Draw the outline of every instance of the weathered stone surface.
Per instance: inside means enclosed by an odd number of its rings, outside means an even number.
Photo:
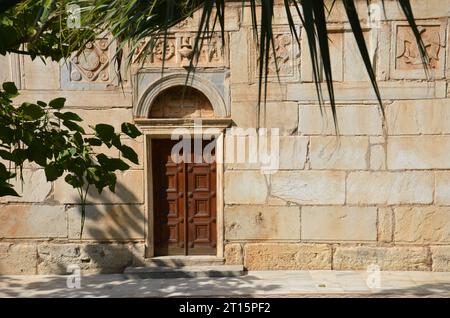
[[[419,136],[417,137],[389,137],[387,145],[387,165],[389,169],[450,169],[450,136]]]
[[[319,241],[375,241],[377,237],[377,212],[376,208],[370,207],[348,207],[327,206],[323,207],[302,207],[301,214],[301,236],[302,240]]]
[[[230,47],[239,47],[242,49],[236,50],[230,50],[230,66],[231,72],[230,81],[232,84],[239,83],[248,83],[249,81],[248,48],[248,33],[247,29],[243,28],[238,32],[234,32],[230,33]],[[234,105],[233,104],[232,111],[233,112]]]
[[[43,89],[47,90],[54,89],[59,89],[60,85],[59,70],[59,64],[48,59],[45,60],[45,64],[39,57],[33,60],[29,57],[23,57],[23,74],[25,74],[24,79],[25,89]]]
[[[343,135],[382,135],[382,123],[380,114],[377,106],[338,106],[337,113],[339,133]],[[331,111],[328,107],[324,107],[322,116],[319,106],[300,105],[299,108],[299,132],[308,135],[322,135],[320,134],[332,135],[336,134]]]
[[[347,203],[354,204],[384,204],[431,203],[433,199],[434,177],[432,173],[424,172],[412,172],[408,171],[400,172],[352,172],[348,175],[347,182]]]
[[[436,174],[436,191],[435,189],[436,204],[445,205],[450,205],[450,172],[446,171],[437,171]]]
[[[22,173],[23,179],[23,184],[20,178],[12,179],[10,182],[14,187],[20,196],[20,197],[7,196],[5,197],[0,197],[0,202],[20,202],[41,203],[47,201],[52,192],[52,183],[47,182],[44,170],[42,169],[34,170],[28,169],[24,169]]]
[[[277,240],[282,240],[287,239],[296,240],[300,240],[300,209],[297,207],[278,207],[256,206],[238,206],[226,207],[224,212],[225,218],[225,239],[230,240],[250,240],[254,239]]]
[[[280,102],[276,103],[272,102],[266,104],[265,109],[265,122],[262,123],[261,126],[267,128],[278,128],[280,135],[289,135],[293,134],[297,131],[298,125],[298,107],[297,103],[293,102]]]
[[[307,205],[322,204],[343,204],[345,200],[345,173],[332,171],[312,171],[286,172],[282,171],[276,173],[272,176],[271,187],[271,195],[285,200]]]
[[[266,202],[268,192],[268,188],[266,178],[260,171],[226,171],[225,174],[224,196],[226,204],[261,204]]]
[[[368,265],[375,264],[379,266],[381,270],[430,270],[429,257],[428,249],[424,247],[379,247],[359,246],[357,247],[337,247],[333,257],[333,269],[338,270],[367,270]]]
[[[445,243],[450,242],[450,208],[441,208],[433,206],[424,207],[399,207],[394,210],[395,220],[395,229],[394,238],[396,242],[421,243]]]
[[[279,149],[279,169],[303,169],[305,166],[308,145],[309,139],[305,137],[293,136],[288,136],[284,137],[280,137]]]
[[[386,112],[386,117],[388,132],[391,135],[407,135],[430,134],[443,134],[450,133],[450,101],[447,99],[438,99],[434,100],[420,100],[396,101],[387,107]]]
[[[131,240],[144,238],[144,205],[90,205],[86,207],[86,216],[82,239],[86,240],[88,239],[105,240]],[[79,239],[81,228],[81,211],[79,206],[74,206],[68,210],[68,230],[70,239]]]
[[[15,205],[4,205],[0,206],[0,238],[60,238],[67,237],[67,227],[66,214],[64,206],[34,205]]]
[[[450,272],[450,246],[432,246],[431,248],[432,264],[432,271],[441,272]]]
[[[127,203],[131,203],[135,204],[144,202],[144,174],[142,170],[130,170],[122,172],[116,172],[117,180],[115,192],[111,192],[108,188],[104,189],[100,195],[95,188],[91,187],[87,198],[87,202],[92,203],[115,203],[120,204]],[[56,180],[54,187],[54,198],[57,202],[64,203],[78,203],[80,202],[77,190],[66,183],[63,178]]]
[[[231,94],[233,106],[235,102],[247,101],[252,103],[256,105],[257,104],[259,87],[258,84],[231,84]],[[286,92],[286,86],[278,83],[268,83],[267,88],[267,101],[276,101],[285,100]]]
[[[84,273],[121,273],[128,266],[135,263],[132,249],[133,245],[127,244],[78,244],[68,243],[70,244],[47,244],[46,243],[38,245],[38,254],[39,258],[38,269],[38,274],[64,274],[68,273],[68,265],[77,265]]]
[[[231,244],[227,244],[226,243],[224,252],[225,264],[228,265],[239,265],[243,264],[243,249],[240,243],[232,243]]]
[[[34,243],[16,243],[18,244],[4,242],[6,243],[0,243],[0,275],[29,275],[36,274],[37,259],[36,246]]]
[[[133,119],[131,110],[127,109],[122,109],[119,108],[115,109],[104,109],[106,110],[98,109],[82,109],[70,110],[75,112],[84,120],[79,124],[85,129],[86,133],[91,134],[96,133],[89,127],[94,126],[100,122],[103,123],[108,124],[113,126],[116,132],[121,132],[121,124],[125,122],[132,122]]]
[[[237,102],[233,103],[231,110],[231,115],[237,127],[244,128],[253,128],[257,127],[257,120],[258,120],[256,112],[257,103],[254,101],[245,101],[241,102]]]
[[[383,99],[406,100],[415,99],[425,99],[446,98],[446,81],[427,82],[401,81],[380,81],[378,84]],[[362,82],[338,82],[334,83],[335,100],[339,102],[357,101],[355,102],[366,101],[376,103],[377,98],[370,81],[364,81]],[[311,83],[303,83],[300,85],[297,83],[287,83],[285,89],[285,94],[278,97],[288,101],[309,101],[312,103],[317,103],[317,93],[315,84]],[[325,101],[329,101],[327,94],[324,94]]]
[[[385,170],[386,168],[386,153],[384,145],[378,144],[371,144],[370,147],[370,170]]]
[[[380,242],[387,243],[392,242],[393,238],[393,212],[391,208],[379,208],[378,211],[378,241]]]
[[[14,104],[19,105],[24,102],[36,101],[37,100],[49,101],[57,97],[62,97],[66,98],[65,107],[72,107],[102,108],[123,107],[132,108],[132,95],[130,92],[118,91],[80,91],[58,90],[23,90],[19,96],[13,100]],[[131,110],[129,110],[129,116],[131,116]]]
[[[368,158],[369,142],[368,137],[342,137],[338,138],[334,136],[330,136],[328,137],[311,137],[310,155],[311,167],[313,169],[328,169],[351,170],[367,169],[368,163]]]
[[[331,269],[331,248],[327,245],[277,243],[249,243],[244,245],[244,266],[249,270],[296,270]]]

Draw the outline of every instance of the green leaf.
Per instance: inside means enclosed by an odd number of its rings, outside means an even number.
[[[9,161],[13,161],[13,157],[11,153],[12,152],[8,152],[10,151],[0,149],[0,158],[2,158]]]
[[[96,156],[98,160],[102,167],[109,171],[121,170],[122,171],[128,170],[131,167],[123,161],[123,160],[115,158],[109,158],[105,155],[104,154],[100,154]]]
[[[80,133],[78,132],[74,134],[73,138],[74,142],[78,147],[82,147],[83,145],[83,139]]]
[[[103,142],[108,143],[110,142],[114,135],[114,127],[110,125],[106,124],[97,124],[95,127],[95,131],[98,138],[103,141]]]
[[[51,163],[45,167],[45,172],[47,180],[48,181],[54,181],[60,177],[63,173],[63,169],[59,164],[55,163]]]
[[[16,83],[10,82],[4,82],[2,86],[4,91],[11,97],[14,97],[18,95],[18,90],[15,84]]]
[[[79,132],[83,134],[85,134],[85,132],[83,128],[74,122],[66,120],[64,122],[63,120],[63,125],[69,129],[73,131],[75,131]]]
[[[47,104],[45,102],[41,101],[37,101],[37,105],[41,106],[43,108],[47,107]]]
[[[49,102],[49,106],[54,109],[58,109],[58,110],[64,107],[65,101],[66,103],[66,98],[61,97],[59,98],[53,99],[53,100]]]
[[[61,112],[55,112],[54,115],[58,118],[62,120],[63,120],[75,121],[80,122],[84,120],[75,113],[71,112],[59,113]]]
[[[65,182],[72,186],[74,188],[78,188],[82,186],[83,186],[83,181],[78,178],[77,176],[70,174],[68,174],[65,178]]]
[[[130,123],[122,123],[121,128],[122,132],[132,138],[135,138],[142,135],[142,134],[136,127],[136,126]]]
[[[122,154],[123,157],[127,159],[136,164],[139,164],[139,161],[137,153],[130,147],[125,145],[120,146],[120,150]]]
[[[45,115],[45,111],[39,106],[34,104],[27,103],[23,103],[20,108],[20,111],[25,120],[36,120],[40,118]]]

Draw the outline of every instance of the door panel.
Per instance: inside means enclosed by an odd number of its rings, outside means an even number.
[[[176,141],[166,140],[152,140],[152,166],[154,185],[155,255],[215,255],[217,238],[216,229],[216,163],[195,163],[193,154],[190,155],[192,163],[176,163],[172,161],[171,150]],[[203,147],[209,142],[205,140]]]

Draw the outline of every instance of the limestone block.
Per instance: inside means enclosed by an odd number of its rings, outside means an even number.
[[[311,137],[310,155],[311,168],[319,170],[324,169],[352,170],[367,169],[368,164],[367,161],[369,146],[369,142],[368,137],[344,137],[338,138],[334,136],[324,137],[314,137]]]
[[[1,197],[0,202],[20,202],[41,203],[47,201],[50,197],[52,193],[52,183],[47,182],[44,170],[42,169],[35,170],[27,169],[22,170],[23,184],[19,176],[17,178],[10,180],[10,182],[21,197],[15,197],[11,196]]]
[[[399,207],[394,210],[395,220],[395,229],[394,238],[396,242],[417,243],[446,243],[450,242],[450,208],[441,208],[433,206],[421,207]]]
[[[243,263],[243,249],[240,243],[232,243],[230,244],[226,244],[224,253],[225,263],[227,265],[242,265]]]
[[[63,244],[43,243],[38,246],[38,254],[39,258],[38,269],[38,274],[66,274],[69,265],[77,265],[85,273],[121,273],[128,266],[134,263],[134,257],[129,244],[103,244],[99,243],[91,244]]]
[[[295,136],[287,136],[283,137],[280,137],[280,141],[279,145],[280,149],[279,154],[279,169],[292,169],[296,170],[300,169],[304,169],[306,161],[307,150],[308,146],[309,138],[305,137]]]
[[[36,274],[37,257],[36,256],[36,245],[33,243],[16,243],[18,244],[4,242],[6,243],[0,243],[0,275],[32,275]]]
[[[420,136],[416,137],[390,137],[387,144],[387,165],[389,169],[445,169],[450,168],[450,136]]]
[[[300,240],[300,209],[297,207],[278,207],[256,206],[248,206],[234,205],[236,206],[226,207],[224,212],[225,218],[225,238],[228,240],[251,240],[255,239],[272,240]]]
[[[64,206],[36,205],[25,205],[10,204],[6,205],[0,206],[0,238],[60,238],[67,237],[67,225],[66,214]]]
[[[142,170],[130,170],[122,172],[116,172],[117,180],[115,192],[111,192],[108,188],[105,188],[100,195],[95,187],[90,187],[87,199],[87,203],[116,203],[120,204],[127,203],[131,203],[135,204],[144,202],[144,174]],[[57,202],[64,203],[79,203],[80,201],[77,190],[65,182],[63,178],[59,178],[54,185],[54,198]]]
[[[10,55],[0,55],[0,83],[6,82],[7,81],[11,81],[11,66]]]
[[[432,271],[441,272],[450,272],[450,246],[432,246],[431,248],[432,262]]]
[[[244,101],[256,103],[258,99],[259,86],[256,82],[256,84],[230,84],[232,102]],[[285,100],[286,92],[286,86],[278,83],[267,83],[267,101],[276,101]]]
[[[389,135],[407,135],[430,134],[446,134],[450,133],[450,100],[446,99],[436,99],[432,100],[422,100],[400,101],[396,101],[386,107],[386,117],[387,127]]]
[[[378,211],[378,241],[380,242],[387,243],[392,242],[393,238],[393,212],[391,208],[379,208]]]
[[[301,171],[289,172],[281,171],[276,173],[272,176],[271,187],[271,195],[278,197],[287,201],[291,201],[300,204],[311,205],[320,204],[343,204],[345,201],[345,173],[334,171]]]
[[[370,170],[385,170],[386,168],[386,153],[384,145],[378,144],[371,144],[370,147]]]
[[[261,127],[269,128],[279,128],[279,135],[290,135],[294,134],[297,130],[298,126],[298,107],[297,103],[293,102],[270,102],[265,105],[265,122],[261,123]]]
[[[65,106],[69,108],[71,107],[102,108],[111,108],[115,107],[130,108],[130,113],[131,115],[132,99],[132,94],[128,91],[81,91],[59,90],[23,90],[19,96],[14,99],[14,104],[19,105],[24,102],[37,101],[37,100],[48,101],[58,97],[65,97],[66,101]],[[109,117],[107,113],[105,117],[98,117],[97,120],[101,122]]]
[[[43,90],[59,89],[60,85],[59,68],[59,64],[50,60],[52,59],[45,59],[45,62],[38,58],[31,60],[31,57],[23,56],[23,69],[25,88],[28,89],[45,89]]]
[[[445,205],[450,205],[450,172],[444,171],[437,171],[436,174],[436,187],[435,194],[436,204]]]
[[[420,203],[424,204],[431,203],[433,199],[434,177],[432,173],[424,172],[414,172],[410,171],[398,172],[370,172],[362,171],[360,172],[350,172],[347,178],[347,203],[354,204],[397,204]]]
[[[300,244],[278,243],[249,243],[244,246],[244,266],[249,270],[298,270],[331,269],[331,248],[327,245]]]
[[[382,135],[382,122],[378,107],[374,105],[370,106],[337,106],[337,114],[339,133],[343,135]],[[299,132],[308,135],[335,135],[336,133],[331,111],[329,106],[325,106],[322,115],[319,106],[299,105]]]
[[[245,101],[243,102],[236,102],[232,103],[231,112],[231,116],[233,120],[237,127],[244,128],[253,128],[257,127],[257,101]]]
[[[261,204],[266,202],[268,191],[268,187],[265,176],[259,171],[226,171],[225,174],[224,196],[226,204]]]
[[[107,109],[103,110],[95,109],[97,110],[81,109],[73,109],[69,110],[76,113],[84,120],[80,124],[85,130],[87,134],[92,134],[95,132],[89,127],[101,123],[112,125],[117,133],[121,131],[121,124],[125,122],[133,122],[132,112],[131,109]]]
[[[380,270],[414,270],[423,271],[430,270],[429,257],[428,249],[424,247],[371,247],[367,246],[349,247],[337,247],[333,256],[333,269],[338,270],[367,270],[368,266],[374,264],[380,266]]]
[[[131,240],[144,238],[144,205],[90,205],[86,207],[86,216],[84,229],[82,238],[86,240],[90,239],[103,240]],[[80,239],[81,221],[81,209],[78,205],[68,209],[68,223],[69,239]]]
[[[382,93],[382,98],[385,100],[393,99],[398,100],[423,99],[445,98],[446,90],[446,82],[442,80],[432,82],[394,81],[382,81],[378,83],[379,88]],[[373,103],[377,101],[376,95],[371,85],[369,80],[360,82],[336,82],[334,85],[335,100],[338,102],[351,101],[369,101]],[[285,87],[285,95],[282,96],[285,101],[317,102],[317,92],[314,83],[288,83]],[[327,93],[323,92],[325,101],[329,101]]]
[[[301,236],[302,240],[319,241],[375,241],[377,237],[377,212],[376,208],[370,207],[348,207],[327,206],[323,207],[302,207],[301,216]]]
[[[230,32],[230,68],[231,72],[230,81],[232,84],[237,83],[249,83],[248,46],[248,33],[247,29],[242,29],[238,32]]]

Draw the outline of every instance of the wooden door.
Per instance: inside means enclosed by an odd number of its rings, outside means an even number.
[[[178,141],[152,139],[152,160],[154,207],[154,225],[155,255],[215,255],[217,238],[216,229],[216,164],[203,162],[199,163],[194,162],[194,153],[189,154],[191,162],[175,163],[171,157],[171,149]],[[203,142],[203,146],[209,142]]]

